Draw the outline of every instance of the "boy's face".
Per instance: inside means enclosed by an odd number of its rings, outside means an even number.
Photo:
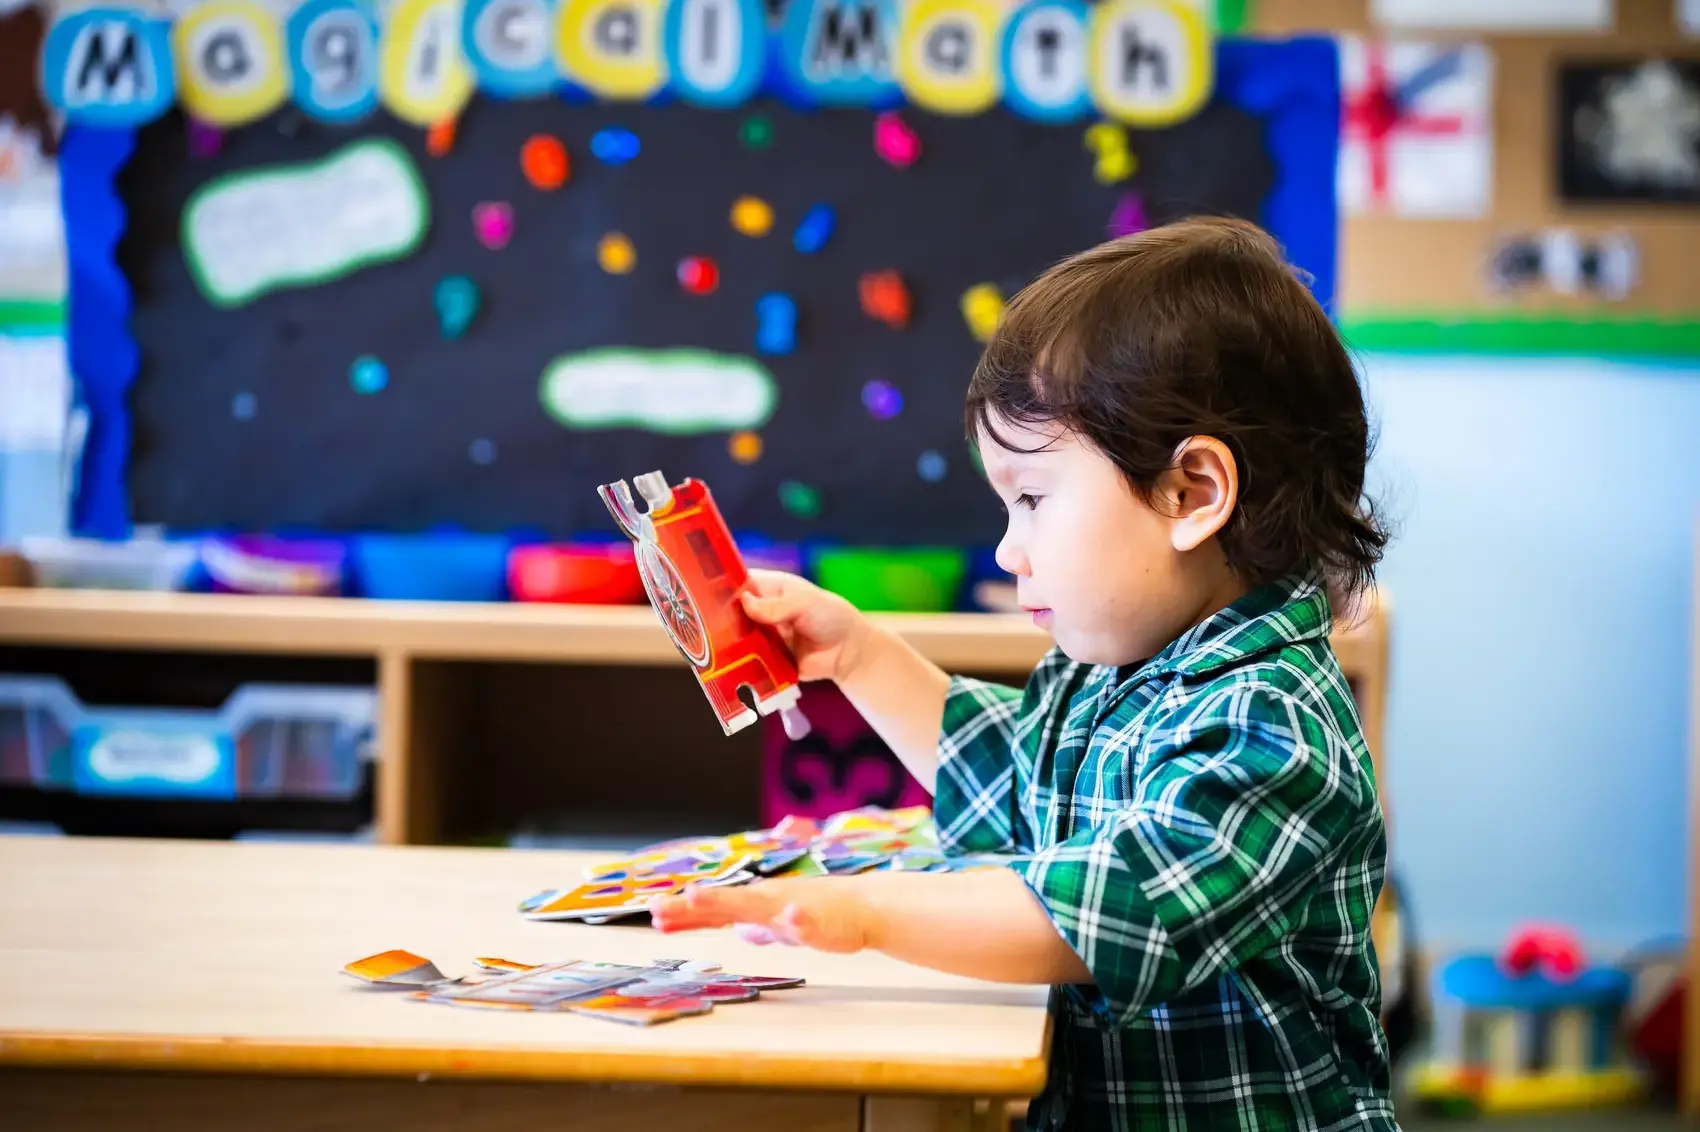
[[[1007,532],[997,548],[998,565],[1016,577],[1020,603],[1070,658],[1084,663],[1119,665],[1142,661],[1242,594],[1213,537],[1230,514],[1237,494],[1237,475],[1226,449],[1209,437],[1183,444],[1175,470],[1160,481],[1151,505],[1140,499],[1116,465],[1098,449],[1057,426],[1027,427],[999,419],[994,422],[998,434],[1028,452],[1011,451],[983,432],[976,440],[990,483],[1008,508]]]

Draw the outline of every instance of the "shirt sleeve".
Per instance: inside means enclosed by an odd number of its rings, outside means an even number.
[[[1042,730],[1035,725],[1059,699],[1066,705],[1066,687],[1076,666],[1055,649],[1034,670],[1023,689],[953,675],[945,703],[934,799],[934,816],[942,850],[951,857],[970,854],[1012,854],[1031,847],[1031,838],[1019,809],[1021,784],[1030,779]]]
[[[1281,692],[1259,688],[1234,690],[1189,716],[1138,785],[1134,802],[1113,820],[1037,853],[1016,866],[1093,976],[1093,987],[1077,988],[1091,1009],[1125,1025],[1149,1009],[1234,970],[1288,936],[1374,799],[1373,790],[1341,738],[1335,737],[1312,712]]]

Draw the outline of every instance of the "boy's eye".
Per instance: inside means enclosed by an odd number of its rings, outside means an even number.
[[[1016,506],[1025,508],[1030,510],[1035,509],[1039,498],[1026,492],[1017,496],[1014,501]]]

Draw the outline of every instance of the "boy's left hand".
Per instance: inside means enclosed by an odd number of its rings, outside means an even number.
[[[666,933],[733,926],[746,941],[758,943],[782,942],[837,953],[854,953],[870,946],[872,910],[861,897],[853,877],[762,880],[739,886],[693,886],[680,895],[659,898],[649,904],[655,928]]]

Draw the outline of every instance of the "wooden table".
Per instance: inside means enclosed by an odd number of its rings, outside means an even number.
[[[587,855],[493,850],[0,837],[0,1095],[8,1126],[35,1129],[408,1129],[707,1129],[866,1130],[994,1127],[1006,1099],[1033,1095],[1043,1086],[1050,1033],[1043,988],[1001,986],[932,973],[871,954],[847,957],[743,944],[726,931],[665,938],[646,926],[532,923],[514,911],[520,898],[582,875]],[[716,960],[735,973],[805,975],[808,985],[648,1029],[568,1015],[513,1013],[432,1006],[364,987],[338,972],[347,961],[398,946],[430,958],[449,974],[468,972],[476,955],[538,962],[572,958],[641,963],[665,956]]]

